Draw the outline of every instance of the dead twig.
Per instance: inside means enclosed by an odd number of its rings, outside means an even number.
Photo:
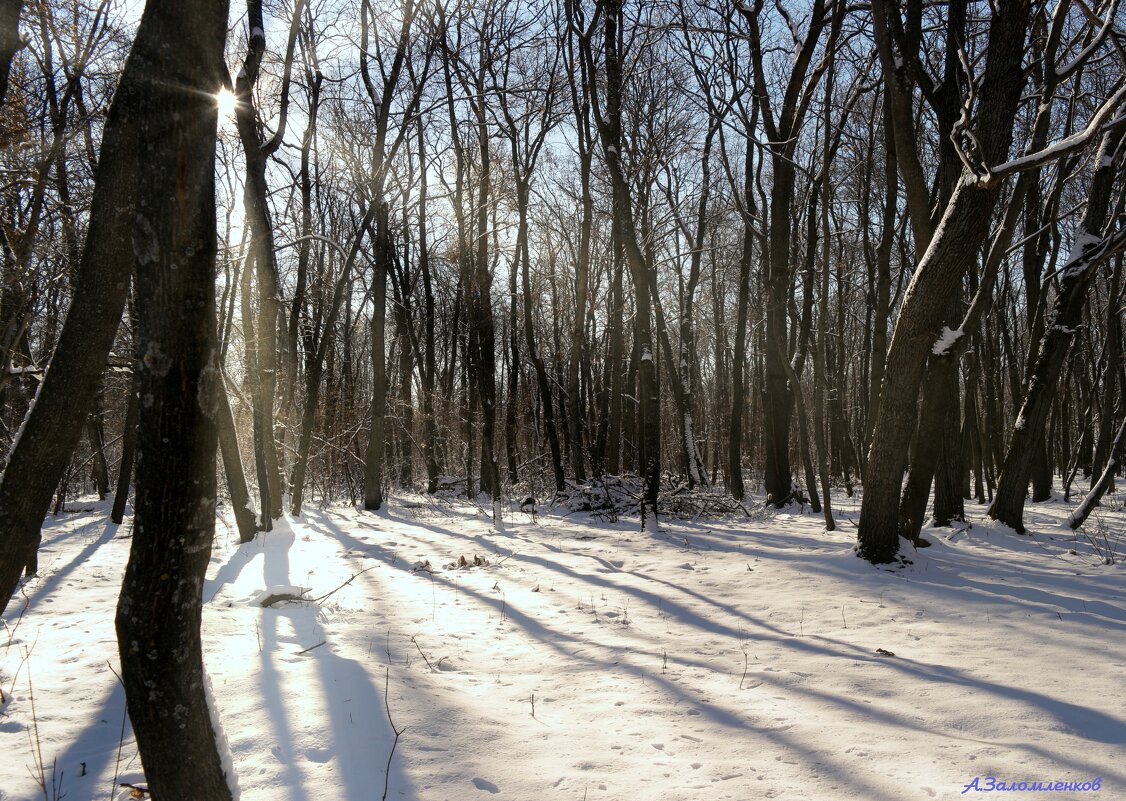
[[[426,663],[431,672],[435,672],[433,667],[417,642],[416,638],[412,635],[411,640],[412,644],[415,644],[416,648]]]
[[[405,727],[401,729],[397,728],[394,723],[391,715],[389,703],[389,668],[385,667],[385,708],[391,729],[394,734],[394,740],[389,754],[385,771],[385,783],[382,797],[382,801],[386,801],[389,788],[389,778],[391,763],[401,735],[406,731]]]
[[[331,591],[313,599],[312,600],[313,603],[317,603],[334,594],[348,585],[357,577],[375,568],[378,565],[373,565],[356,572],[347,580]]]

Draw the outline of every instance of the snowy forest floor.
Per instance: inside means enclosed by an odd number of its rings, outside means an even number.
[[[275,530],[240,548],[232,526],[220,527],[204,594],[204,657],[244,801],[370,800],[386,798],[424,801],[582,799],[814,799],[818,801],[989,797],[963,788],[974,780],[1086,782],[1101,777],[1101,791],[1036,793],[1036,798],[1126,798],[1126,517],[1117,496],[1087,524],[1093,540],[1060,527],[1069,507],[1060,501],[1028,506],[1026,538],[982,522],[984,507],[968,504],[971,526],[923,531],[934,547],[908,553],[911,565],[875,569],[853,555],[857,500],[837,498],[838,531],[825,534],[819,514],[756,511],[754,520],[663,522],[659,534],[640,534],[633,519],[609,524],[578,515],[511,513],[503,536],[473,507],[402,495],[378,515],[339,507],[281,521]],[[43,765],[48,801],[124,798],[143,777],[125,712],[112,622],[131,529],[109,523],[107,504],[86,500],[45,526],[40,575],[9,605],[0,634],[0,800],[43,799],[37,783]],[[268,595],[300,590],[319,601],[261,603]],[[1117,564],[1102,563],[1100,531],[1117,553]]]

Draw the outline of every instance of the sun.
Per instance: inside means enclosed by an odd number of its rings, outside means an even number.
[[[225,120],[233,118],[236,109],[237,99],[234,93],[226,88],[222,88],[216,95],[216,102],[220,117]]]

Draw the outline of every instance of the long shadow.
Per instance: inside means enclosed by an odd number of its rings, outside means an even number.
[[[491,609],[499,617],[503,609],[505,617],[538,641],[561,656],[575,661],[582,660],[594,669],[608,673],[622,672],[622,662],[644,676],[645,681],[655,684],[678,704],[683,703],[720,725],[742,732],[756,732],[762,736],[778,742],[795,753],[804,753],[808,747],[777,729],[760,729],[739,715],[714,704],[702,702],[685,688],[660,674],[649,672],[622,659],[629,654],[619,653],[617,660],[592,657],[567,648],[564,643],[580,647],[600,646],[560,631],[550,629],[512,604],[481,593],[469,587],[459,585],[458,590],[463,596]],[[391,566],[398,566],[394,555],[382,547],[355,539],[326,517],[321,517],[316,525],[306,520],[306,525],[336,539],[347,548],[377,552],[374,557]],[[885,797],[877,787],[869,784],[847,767],[842,767],[839,772],[833,770],[838,780],[852,784],[865,797],[876,799]],[[874,714],[870,707],[847,701],[845,705],[870,718]],[[891,726],[914,726],[908,720],[880,714]],[[450,590],[454,588],[454,583],[437,572],[430,577]],[[824,700],[841,703],[841,699],[826,696]],[[363,581],[375,581],[371,574],[365,574]],[[453,532],[439,529],[439,533],[448,535]],[[792,691],[803,692],[800,688],[786,687]],[[399,568],[410,575],[407,566]],[[818,757],[825,760],[828,755],[821,753]],[[714,669],[701,663],[701,668]]]
[[[90,798],[98,797],[107,790],[107,786],[99,784],[99,780],[117,755],[119,741],[126,742],[133,738],[131,724],[125,715],[125,726],[122,734],[122,720],[125,713],[125,695],[121,683],[115,679],[111,687],[96,710],[92,711],[86,726],[66,747],[56,758],[56,765],[62,776],[62,794],[73,797],[78,787],[89,793]]]
[[[226,562],[221,565],[213,578],[204,580],[203,599],[208,603],[212,601],[226,585],[235,583],[241,575],[244,569],[258,557],[263,554],[263,550],[254,550],[254,546],[261,547],[261,541],[257,538],[251,542],[242,545],[231,553]]]
[[[572,657],[578,656],[560,645],[559,640],[581,645],[589,644],[571,635],[552,630],[507,601],[485,595],[469,587],[460,584],[456,590],[462,595],[491,608],[498,617],[504,612],[505,617],[518,625],[539,642],[565,656]],[[371,549],[371,545],[355,539],[327,520],[317,527],[324,533],[336,539],[348,548]],[[727,726],[741,728],[745,726],[745,722],[731,714],[724,712],[715,716],[716,722]],[[687,696],[681,688],[655,676],[656,682],[667,684],[670,692],[683,696],[683,700],[695,705],[696,700]],[[427,575],[438,584],[452,590],[456,584],[438,572]],[[608,660],[593,659],[583,656],[586,661],[597,667],[612,669],[615,665]],[[377,546],[380,556],[376,557],[390,566],[396,566],[391,554]],[[708,706],[701,709],[709,714],[718,713],[716,708]],[[404,566],[403,571],[409,574],[409,570]]]
[[[284,615],[284,610],[264,609],[261,618],[261,643],[260,687],[271,724],[271,730],[275,737],[274,754],[283,766],[284,780],[296,799],[308,801],[309,797],[305,790],[304,776],[297,762],[293,749],[293,738],[285,710],[286,699],[281,688],[281,675],[275,661],[278,644],[277,618]]]
[[[315,660],[331,725],[324,735],[332,741],[332,749],[308,748],[302,756],[317,763],[335,758],[340,780],[335,786],[336,792],[349,801],[370,801],[373,788],[383,783],[385,762],[382,756],[390,750],[395,735],[386,721],[380,697],[364,667],[356,662],[337,655],[318,619],[318,608],[312,605],[297,604],[292,606],[264,609],[262,613],[262,691],[272,726],[277,735],[277,756],[285,766],[286,783],[303,799],[309,799],[303,774],[298,764],[287,714],[279,661],[287,661],[279,648],[278,621],[283,618],[288,620],[295,637],[303,648],[325,643],[307,658]],[[286,523],[270,534],[275,539],[265,548],[264,579],[268,586],[291,585],[289,551],[297,537]],[[410,789],[400,757],[392,762],[388,783],[396,792]],[[347,690],[348,699],[342,701],[338,696],[341,690]]]
[[[30,608],[34,608],[40,598],[44,598],[54,591],[64,579],[85,562],[101,547],[111,540],[119,529],[118,525],[106,520],[101,534],[89,543],[70,561],[56,570],[47,577],[36,583],[31,591],[27,593],[31,603]]]
[[[941,588],[941,592],[961,595],[968,601],[993,603],[1020,607],[1022,602],[1041,606],[1051,612],[1061,609],[1070,613],[1073,618],[1091,617],[1092,622],[1126,631],[1126,593],[1120,593],[1122,606],[1098,600],[1087,600],[1068,593],[1070,577],[1062,577],[1050,571],[1034,571],[1038,582],[1049,585],[1063,584],[1062,587],[1030,587],[1025,584],[1029,579],[1028,572],[1009,568],[997,560],[990,560],[989,569],[999,577],[997,582],[974,581],[963,571],[954,572],[942,557],[943,549],[934,556],[921,555],[915,569],[903,572],[899,577],[919,586]],[[695,535],[695,544],[705,543],[708,551],[738,553],[741,557],[765,558],[777,561],[810,562],[810,553],[840,550],[840,545],[808,546],[804,551],[774,552],[754,549],[743,544],[727,542],[712,531]],[[818,560],[817,571],[856,581],[865,568],[861,565],[857,572]],[[738,616],[738,613],[686,588],[679,588],[686,593]],[[1110,587],[1099,586],[1101,592],[1114,592]],[[780,549],[786,540],[778,539]],[[769,538],[777,535],[762,535]],[[660,582],[656,577],[647,577]]]
[[[759,627],[774,631],[772,635],[758,636],[792,648],[804,650],[828,657],[846,658],[888,665],[905,675],[905,680],[918,680],[920,675],[934,682],[957,685],[1021,702],[1041,710],[1081,737],[1114,745],[1126,743],[1126,723],[1095,709],[1059,700],[1031,690],[1011,687],[968,675],[956,668],[908,660],[881,661],[855,645],[831,638],[819,638],[834,647],[820,647],[804,639],[796,638],[761,621],[719,605],[724,610]],[[745,638],[746,634],[701,616],[674,601],[669,601],[644,590],[615,583],[600,574],[585,574],[538,556],[517,554],[515,560],[537,564],[546,570],[564,573],[577,580],[631,595],[657,608],[660,599],[660,607],[689,626],[739,639]],[[556,647],[549,636],[570,639],[566,634],[550,632],[537,621],[528,618],[508,604],[506,610],[508,616],[546,644]],[[499,610],[500,601],[462,587],[461,592],[478,597],[480,601]],[[619,574],[632,576],[647,581],[654,581],[653,577],[618,569]],[[850,706],[842,699],[826,695],[822,700],[834,702],[838,705]],[[337,538],[351,538],[333,524],[329,524]],[[442,530],[444,534],[469,539],[464,535]],[[686,592],[684,588],[663,582],[675,590]],[[733,726],[733,719],[716,721]],[[371,547],[355,540],[357,546]],[[715,602],[695,594],[715,606]]]

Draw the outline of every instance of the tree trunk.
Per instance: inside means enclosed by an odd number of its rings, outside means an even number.
[[[17,441],[12,445],[0,483],[0,603],[7,603],[15,589],[30,549],[36,546],[42,521],[79,437],[122,316],[133,258],[132,233],[136,207],[135,188],[139,171],[139,126],[148,117],[147,99],[158,90],[151,71],[164,75],[176,65],[161,62],[148,44],[145,53],[128,61],[106,121],[84,252],[74,277],[72,297],[82,300],[71,305],[52,360]]]
[[[267,532],[272,531],[271,498],[271,485],[277,478],[270,473],[266,440],[272,430],[270,423],[273,414],[268,414],[260,400],[264,395],[261,387],[262,375],[259,365],[257,336],[243,335],[246,370],[245,379],[250,389],[255,470],[260,504],[260,530]],[[243,320],[250,321],[255,320],[251,295],[252,268],[255,258],[252,250],[245,259],[240,280],[240,309]]]
[[[1102,396],[1100,420],[1093,462],[1093,475],[1101,476],[1112,447],[1114,410],[1119,393],[1118,383],[1119,373],[1123,366],[1121,334],[1121,318],[1123,307],[1121,288],[1123,268],[1123,258],[1121,254],[1116,259],[1108,290],[1106,328],[1106,339],[1102,361]]]
[[[0,107],[4,103],[9,82],[11,63],[16,53],[23,45],[19,35],[18,26],[23,0],[0,0]]]
[[[371,427],[364,463],[364,509],[377,510],[382,507],[384,500],[383,492],[386,433],[386,410],[387,388],[385,341],[386,321],[386,298],[387,274],[390,258],[389,210],[386,204],[381,202],[376,215],[376,227],[373,245],[372,312],[371,328],[373,384],[373,395],[370,408]]]
[[[122,523],[133,474],[137,437],[138,403],[136,387],[131,376],[129,394],[122,436],[122,454],[111,515],[112,522],[118,525]]]
[[[243,197],[247,217],[251,230],[250,251],[254,258],[259,303],[256,321],[257,380],[253,382],[254,421],[256,448],[263,450],[259,460],[265,462],[268,490],[263,499],[263,516],[275,519],[281,516],[283,481],[275,431],[275,405],[278,377],[278,330],[286,327],[282,313],[273,227],[268,206],[269,189],[266,174],[268,159],[279,147],[286,128],[286,115],[294,46],[301,15],[303,0],[296,2],[284,67],[278,128],[267,142],[261,140],[253,91],[257,82],[266,44],[261,0],[247,0],[249,32],[248,50],[235,84],[237,127],[245,158],[246,178]],[[289,380],[295,380],[295,368],[291,366]]]
[[[621,160],[621,150],[623,143],[621,115],[622,85],[622,64],[618,44],[618,29],[621,13],[621,0],[603,0],[606,14],[604,28],[605,111],[597,120],[613,196],[613,224],[615,239],[623,247],[634,287],[635,305],[634,332],[637,357],[637,427],[638,431],[637,460],[643,483],[640,513],[642,530],[655,530],[657,525],[656,506],[659,490],[660,468],[660,447],[659,392],[656,367],[656,349],[652,331],[652,316],[650,300],[650,269],[639,246],[630,191]],[[586,52],[591,82],[596,79],[592,51],[588,48]]]
[[[236,429],[225,384],[217,394],[217,415],[218,437],[224,470],[240,540],[243,544],[252,541],[257,533],[256,514],[253,508],[243,468]]]
[[[898,513],[906,450],[914,429],[919,388],[927,359],[937,341],[948,301],[955,295],[989,229],[990,218],[1002,182],[983,179],[967,168],[957,180],[941,221],[920,260],[907,289],[889,347],[883,389],[871,440],[858,535],[860,555],[874,563],[890,562],[898,552]],[[1024,79],[1021,69],[1029,10],[1028,4],[1019,3],[998,8],[991,18],[985,66],[980,88],[981,99],[977,135],[982,160],[995,164],[1007,157]],[[880,11],[886,16],[885,2],[877,0]]]
[[[556,493],[562,493],[566,487],[560,443],[555,418],[552,390],[544,361],[537,347],[534,328],[533,289],[530,276],[527,211],[528,187],[521,183],[518,187],[518,203],[517,256],[522,274],[523,287],[524,333],[527,352],[536,376],[538,392],[543,413],[544,432],[548,442]]]
[[[124,151],[131,160],[143,153],[145,170],[132,187],[138,206],[131,241],[136,271],[137,339],[135,357],[140,402],[134,535],[115,619],[128,709],[151,794],[165,801],[229,801],[232,797],[217,748],[206,692],[200,637],[202,589],[214,535],[216,422],[223,377],[217,365],[215,302],[216,233],[214,168],[217,110],[213,94],[219,86],[227,18],[227,0],[203,0],[190,4],[148,3],[116,102],[137,103],[144,109],[134,147]]]
[[[607,335],[608,343],[609,396],[606,441],[606,471],[611,475],[620,475],[622,468],[621,463],[623,418],[626,388],[624,363],[625,353],[624,328],[623,324],[625,309],[623,281],[624,275],[624,258],[621,249],[615,241],[613,245],[613,276],[611,280],[611,298],[609,330]]]
[[[103,391],[100,386],[95,393],[92,410],[87,420],[87,435],[92,453],[92,476],[96,491],[100,500],[105,500],[109,490],[109,476],[104,444],[104,427],[102,421],[102,417],[104,413],[104,402]]]
[[[580,390],[580,369],[584,354],[584,328],[589,290],[590,239],[593,222],[594,203],[591,191],[591,161],[593,150],[584,131],[580,140],[580,172],[582,217],[580,223],[578,250],[575,268],[575,307],[570,334],[570,343],[567,368],[567,424],[569,435],[571,465],[576,481],[583,482],[586,478],[584,445],[585,441]]]
[[[420,170],[419,217],[418,227],[419,246],[419,265],[424,291],[424,361],[422,373],[423,450],[427,473],[427,492],[434,493],[437,489],[439,470],[437,447],[437,430],[434,405],[436,378],[435,343],[435,305],[430,264],[427,230],[427,164],[425,156],[425,136],[421,119],[418,126],[418,135]]]
[[[1115,475],[1122,463],[1123,452],[1126,447],[1126,419],[1124,419],[1119,428],[1112,447],[1110,457],[1099,479],[1092,485],[1091,489],[1077,508],[1068,518],[1068,524],[1073,530],[1080,527],[1099,503],[1103,495],[1113,484]]]
[[[1117,168],[1112,157],[1123,140],[1123,131],[1120,126],[1105,133],[1095,162],[1097,166],[1087,195],[1088,200],[1072,252],[1060,274],[1059,287],[1051,310],[1047,315],[1036,358],[998,482],[998,489],[988,515],[1023,533],[1023,509],[1037,444],[1044,436],[1048,415],[1057,390],[1059,375],[1081,315],[1088,291],[1099,264],[1106,257],[1104,225],[1111,211],[1112,194]]]
[[[753,147],[747,147],[744,164],[744,226],[742,248],[740,256],[732,370],[732,402],[729,425],[728,450],[728,470],[729,492],[735,500],[742,501],[745,495],[742,466],[743,448],[743,425],[745,414],[747,391],[745,378],[747,350],[751,268],[755,237],[754,231],[753,162]]]

